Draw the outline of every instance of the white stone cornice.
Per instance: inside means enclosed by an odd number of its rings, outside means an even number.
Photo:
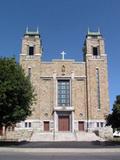
[[[54,107],[54,111],[74,111],[74,107],[72,106],[57,106],[59,107]]]

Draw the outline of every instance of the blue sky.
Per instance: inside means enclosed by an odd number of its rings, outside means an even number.
[[[70,58],[82,61],[82,57],[83,55],[82,50],[83,44],[88,27],[93,31],[96,31],[98,27],[100,28],[105,40],[106,48],[106,52],[108,56],[109,82],[110,103],[111,107],[115,99],[116,95],[120,94],[120,58],[120,0],[0,0],[0,56],[16,56],[18,61],[21,47],[21,43],[22,37],[25,31],[26,26],[29,26],[30,30],[36,30],[38,25],[42,39],[44,51],[43,56],[43,60],[50,60],[56,58],[60,58],[60,52],[64,50],[67,54],[65,56],[66,58]]]

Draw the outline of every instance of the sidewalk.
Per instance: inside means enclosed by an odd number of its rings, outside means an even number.
[[[1,147],[0,149],[0,153],[7,152],[26,153],[43,153],[41,154],[48,153],[59,153],[57,154],[66,153],[70,153],[68,154],[77,153],[120,153],[120,148],[98,148],[94,149],[96,148],[91,149],[89,148],[90,149],[86,148],[88,149],[82,148],[63,148],[65,149],[61,148],[15,148]]]

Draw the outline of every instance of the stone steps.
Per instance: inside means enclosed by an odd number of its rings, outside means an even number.
[[[41,132],[35,131],[37,132],[34,132],[32,136],[30,141],[53,141],[53,133],[51,132]]]
[[[103,141],[103,139],[95,135],[95,133],[89,132],[73,132],[75,133],[69,132],[55,132],[57,133],[49,132],[42,132],[34,131],[30,141]]]
[[[102,141],[104,140],[95,134],[96,133],[91,132],[76,132],[77,141]]]
[[[56,132],[55,135],[55,141],[76,141],[76,138],[74,133],[68,132]]]

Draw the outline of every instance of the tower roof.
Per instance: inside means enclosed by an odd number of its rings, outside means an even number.
[[[100,32],[100,29],[98,27],[98,31],[90,31],[88,27],[87,37],[88,36],[94,36],[92,37],[97,36],[102,36]]]
[[[29,32],[28,27],[26,27],[26,31],[24,35],[25,36],[26,35],[33,36],[37,36],[35,35],[40,36],[38,28],[37,29],[36,31],[30,31]]]

